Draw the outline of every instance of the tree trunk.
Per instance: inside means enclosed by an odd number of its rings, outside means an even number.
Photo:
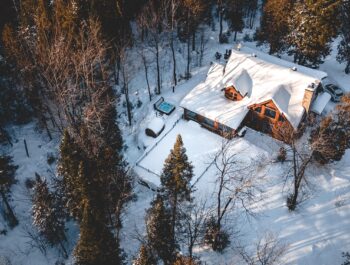
[[[177,80],[176,67],[176,57],[174,45],[174,41],[173,32],[171,34],[171,40],[170,44],[172,53],[173,65],[173,78],[174,86],[178,85],[177,84]]]
[[[6,195],[3,190],[0,190],[0,194],[5,205],[6,209],[4,210],[7,220],[8,218],[8,223],[11,228],[13,228],[18,225],[18,221],[9,203],[8,202]]]
[[[147,86],[149,97],[150,102],[152,99],[151,91],[149,82],[148,73],[148,68],[145,56],[146,55],[142,55],[143,63],[144,65],[145,75]]]
[[[197,32],[193,31],[192,36],[192,51],[195,51],[196,45],[196,33]]]
[[[0,132],[6,139],[12,148],[13,145],[11,141],[11,139],[7,132],[0,126]]]
[[[173,205],[172,210],[172,226],[171,237],[172,237],[171,239],[175,245],[175,230],[176,224],[177,208],[177,192],[175,192]]]
[[[127,112],[128,116],[128,121],[130,127],[132,123],[131,108],[131,107],[129,99],[128,86],[126,85],[125,84],[124,89],[126,101]]]
[[[175,191],[173,203],[172,210],[171,231],[171,239],[170,239],[172,243],[172,247],[175,246],[176,242],[175,231],[176,226],[177,208],[177,191]],[[169,265],[172,264],[173,260],[173,257],[169,257]],[[172,250],[174,250],[173,248]],[[174,254],[173,252],[172,254]]]
[[[187,62],[186,75],[186,79],[189,79],[190,77],[190,68],[191,58],[190,43],[190,38],[188,35],[187,44]]]
[[[157,94],[159,95],[161,92],[161,88],[160,71],[159,54],[159,42],[160,41],[156,40],[156,60],[157,76]]]
[[[121,65],[121,59],[119,54],[117,57],[116,65],[117,67],[116,75],[116,79],[115,81],[116,85],[119,85],[119,77]]]
[[[219,16],[220,24],[219,22],[220,26],[219,36],[219,40],[220,44],[222,42],[223,26],[223,12],[222,7],[218,7],[220,8],[219,12]]]
[[[235,31],[234,37],[234,41],[236,41],[237,37],[237,31]]]

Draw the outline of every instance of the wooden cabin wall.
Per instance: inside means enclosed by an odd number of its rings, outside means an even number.
[[[294,130],[290,123],[278,109],[272,101],[268,101],[260,104],[255,104],[251,106],[249,111],[246,117],[243,122],[245,126],[249,127],[255,130],[268,134],[273,137],[290,144],[291,134]],[[270,114],[272,110],[276,113],[274,118],[268,116],[267,114],[268,110]]]
[[[188,120],[192,120],[198,123],[203,127],[217,134],[226,138],[231,138],[236,134],[235,130],[232,129],[216,121],[211,120],[203,116],[193,112],[186,109],[184,109],[184,119]]]

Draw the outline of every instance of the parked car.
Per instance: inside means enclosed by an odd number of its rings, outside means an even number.
[[[331,96],[331,100],[335,102],[339,102],[341,98],[344,94],[343,90],[339,87],[337,85],[331,84],[327,84],[323,86],[325,92],[328,92]]]

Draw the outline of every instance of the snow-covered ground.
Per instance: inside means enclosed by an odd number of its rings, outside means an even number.
[[[239,214],[232,225],[241,231],[240,236],[231,240],[234,244],[238,239],[243,246],[252,246],[265,231],[272,231],[284,242],[289,245],[283,264],[314,265],[331,265],[342,264],[341,252],[350,250],[350,153],[348,149],[342,161],[321,167],[315,165],[309,168],[306,175],[313,185],[308,198],[294,213],[288,212],[285,202],[289,191],[284,178],[289,167],[288,163],[282,164],[273,162],[281,144],[267,136],[249,129],[245,137],[234,139],[233,152],[237,154],[240,160],[261,160],[266,165],[255,170],[264,170],[265,176],[261,183],[264,193],[263,199],[253,207],[258,214],[256,219],[247,219]],[[212,200],[215,187],[215,173],[212,166],[205,172],[212,159],[212,156],[220,146],[222,138],[202,128],[198,124],[181,120],[172,128],[176,121],[180,120],[182,113],[179,104],[188,92],[205,79],[208,69],[216,51],[223,53],[233,47],[233,42],[219,46],[217,39],[219,32],[206,29],[205,33],[208,39],[204,55],[202,67],[198,67],[193,59],[192,77],[189,81],[182,80],[172,93],[171,86],[171,61],[168,49],[162,50],[161,62],[163,83],[162,94],[165,100],[175,105],[177,110],[169,116],[162,116],[166,125],[165,129],[159,137],[155,139],[146,136],[144,130],[156,115],[152,104],[159,98],[155,96],[149,103],[144,74],[136,48],[130,51],[130,61],[135,62],[132,70],[134,74],[130,84],[130,97],[133,104],[133,126],[127,126],[123,94],[118,105],[119,122],[125,141],[125,157],[141,178],[153,184],[159,184],[159,177],[140,168],[136,163],[159,174],[163,168],[163,163],[174,143],[177,134],[181,134],[190,159],[194,166],[196,189],[195,198]],[[32,231],[30,212],[31,208],[30,193],[25,185],[25,179],[34,177],[35,171],[50,180],[55,173],[55,164],[50,166],[47,162],[47,156],[50,152],[57,156],[59,138],[49,141],[45,134],[38,133],[32,123],[27,125],[11,127],[10,135],[16,140],[13,147],[2,148],[3,152],[12,155],[15,163],[19,166],[16,176],[18,180],[12,190],[13,198],[11,202],[21,224],[6,235],[0,235],[0,254],[9,258],[13,265],[31,265],[54,264],[58,256],[58,252],[51,248],[47,249],[46,254],[42,253],[33,245],[28,237],[28,230]],[[144,234],[144,215],[155,193],[140,185],[135,186],[136,199],[130,203],[124,217],[124,227],[121,233],[123,247],[130,262],[137,251],[139,246],[138,237]],[[337,39],[334,43],[334,51],[321,66],[321,70],[326,72],[346,91],[350,92],[350,75],[344,75],[344,66],[335,61]],[[232,244],[222,255],[203,247],[196,248],[196,254],[209,265],[232,264],[240,264],[237,260],[237,254]],[[179,74],[183,74],[186,65],[184,44],[179,44],[177,48],[178,63],[177,68]],[[73,224],[69,224],[69,236],[70,242],[67,248],[72,249],[77,238],[77,227]],[[27,139],[30,157],[26,156],[22,139]],[[155,74],[153,69],[150,74],[151,88],[155,88]],[[253,34],[254,28],[237,35],[241,41],[246,33]],[[330,102],[326,110],[331,111],[336,104]],[[244,43],[245,45],[256,48],[256,42]],[[164,134],[168,134],[153,148],[155,144]],[[292,60],[285,54],[282,59]],[[266,47],[258,47],[259,50],[266,51]],[[148,155],[143,157],[148,150]]]
[[[281,144],[267,136],[252,130],[248,130],[244,138],[235,138],[232,146],[234,154],[238,154],[238,159],[254,159],[260,161],[264,161],[266,174],[264,181],[260,184],[263,189],[263,195],[261,201],[254,205],[258,217],[251,219],[249,223],[242,217],[237,219],[239,229],[242,236],[238,240],[248,247],[258,240],[260,236],[266,232],[271,232],[277,235],[281,241],[288,245],[288,249],[284,258],[285,264],[322,264],[326,265],[341,264],[341,251],[347,251],[350,244],[350,238],[348,232],[350,228],[350,196],[348,192],[350,187],[350,153],[349,149],[341,162],[325,167],[312,166],[307,172],[307,176],[312,186],[308,200],[300,206],[296,212],[289,212],[286,206],[286,197],[289,192],[288,186],[285,182],[286,171],[290,168],[290,164],[273,163]],[[161,172],[163,163],[174,143],[178,133],[182,135],[189,159],[193,163],[196,176],[193,181],[196,185],[195,197],[211,201],[215,191],[215,169],[211,167],[198,179],[212,160],[213,156],[222,143],[222,138],[202,128],[197,123],[181,121],[149,154],[140,164],[158,174]],[[223,254],[218,254],[203,248],[199,248],[196,253],[210,264],[229,264],[236,259],[234,249],[228,250]],[[136,167],[136,172],[147,181],[159,184],[159,177]],[[138,227],[138,231],[142,230],[143,224],[138,217],[131,226]],[[140,212],[140,205],[136,202],[137,208],[131,208],[131,215],[135,211]],[[142,201],[142,206],[149,206]],[[238,239],[232,238],[234,243]]]

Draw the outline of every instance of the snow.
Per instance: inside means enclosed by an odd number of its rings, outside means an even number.
[[[223,81],[235,79],[240,77],[242,69],[246,70],[253,84],[252,91],[252,95],[246,103],[247,105],[260,103],[267,99],[273,99],[278,107],[284,114],[294,128],[297,128],[303,116],[305,110],[302,105],[305,89],[311,85],[320,82],[321,79],[327,76],[326,73],[316,70],[298,66],[291,63],[266,54],[261,54],[258,50],[242,46],[239,51],[234,49],[225,69],[225,74]],[[292,70],[293,66],[298,70]]]
[[[312,111],[317,114],[321,115],[326,106],[330,100],[331,99],[331,95],[330,94],[326,92],[323,92],[319,94],[315,100],[312,105],[311,110]]]
[[[250,246],[257,241],[260,234],[267,230],[278,235],[280,240],[289,246],[282,264],[290,265],[299,264],[315,264],[332,265],[341,263],[341,252],[346,250],[350,243],[350,238],[347,233],[350,229],[350,196],[347,191],[350,187],[350,150],[347,151],[345,157],[339,162],[328,167],[312,166],[306,173],[314,188],[309,191],[309,197],[307,201],[300,205],[296,212],[289,212],[285,204],[291,183],[285,181],[285,176],[290,167],[290,163],[271,163],[275,158],[281,144],[264,134],[248,129],[244,138],[233,138],[232,153],[237,154],[237,160],[247,164],[250,160],[260,161],[255,167],[256,172],[266,174],[260,185],[263,191],[262,199],[253,206],[258,217],[246,220],[240,209],[233,218],[235,224],[243,235],[240,239],[245,245]],[[198,200],[205,198],[209,205],[215,201],[215,169],[210,163],[222,142],[222,138],[202,128],[197,124],[191,121],[181,121],[156,147],[140,164],[157,173],[161,172],[163,163],[170,151],[178,134],[182,135],[189,159],[193,163],[195,176],[193,183],[196,191],[194,197]],[[198,247],[195,252],[201,259],[209,264],[225,264],[237,259],[233,249],[229,249],[222,254],[215,253],[206,248]],[[137,167],[136,172],[147,181],[159,185],[159,177],[148,173]],[[238,238],[232,237],[233,244]],[[236,264],[243,264],[236,261]],[[158,163],[154,163],[157,159]]]
[[[157,144],[156,148],[151,151],[144,159],[139,162],[140,165],[150,170],[158,175],[160,175],[162,171],[164,162],[174,145],[176,140],[177,135],[181,134],[183,141],[188,153],[189,160],[193,162],[195,176],[199,176],[202,174],[208,160],[208,156],[212,155],[220,145],[222,138],[215,134],[209,133],[198,124],[192,121],[181,120],[170,132],[170,133]],[[152,174],[147,174],[144,170],[140,170],[136,167],[137,171],[142,178],[157,185],[160,185],[159,179]],[[157,164],[153,162],[157,160]]]
[[[303,117],[305,110],[302,104],[305,90],[310,86],[319,82],[323,78],[327,76],[326,73],[316,70],[301,67],[296,70],[292,70],[294,64],[266,55],[262,56],[259,52],[247,47],[243,47],[238,50],[233,49],[230,57],[223,74],[222,67],[216,65],[210,69],[210,73],[205,81],[197,86],[185,97],[181,103],[182,107],[215,121],[225,125],[233,129],[237,129],[248,112],[248,106],[254,104],[263,102],[267,100],[273,100],[276,105],[289,121],[294,128],[298,128],[299,123]],[[249,94],[240,101],[233,101],[226,99],[221,89],[228,85],[233,85],[239,90],[242,95]]]
[[[266,231],[270,231],[278,235],[280,240],[289,245],[282,265],[333,265],[342,263],[341,251],[349,251],[350,241],[350,149],[341,161],[325,166],[314,165],[307,170],[307,176],[312,185],[308,198],[299,207],[296,212],[289,212],[285,204],[291,182],[285,182],[285,174],[291,168],[288,162],[281,164],[274,161],[279,149],[282,144],[266,135],[248,129],[244,137],[233,139],[233,152],[238,154],[237,158],[243,163],[254,159],[262,161],[258,168],[267,174],[261,184],[263,199],[254,206],[258,216],[250,220],[245,219],[240,210],[225,225],[240,229],[239,235],[234,234],[231,238],[232,244],[224,253],[216,253],[204,246],[196,246],[195,253],[207,264],[245,264],[239,260],[235,246],[238,240],[241,245],[253,248],[260,235]],[[130,97],[135,107],[138,99],[142,101],[142,106],[133,109],[133,126],[128,126],[122,95],[118,108],[119,118],[118,123],[123,133],[125,156],[137,175],[152,184],[159,184],[159,176],[135,165],[135,162],[154,146],[148,155],[141,159],[140,164],[159,174],[178,134],[182,135],[188,155],[194,166],[195,200],[207,199],[209,208],[213,204],[215,193],[215,170],[210,164],[213,155],[221,145],[222,138],[206,130],[195,123],[182,120],[172,129],[173,124],[181,117],[182,112],[179,106],[184,97],[193,93],[193,88],[202,86],[207,74],[206,85],[211,85],[211,92],[204,92],[203,99],[212,96],[217,110],[211,110],[213,119],[218,115],[217,105],[222,111],[222,120],[228,119],[225,115],[227,109],[236,116],[245,115],[243,107],[236,109],[223,100],[222,85],[217,82],[217,77],[223,78],[223,68],[221,64],[214,63],[209,71],[209,62],[213,59],[216,51],[224,53],[225,49],[232,49],[232,44],[219,45],[217,40],[218,32],[207,29],[206,34],[208,39],[202,67],[191,69],[192,77],[189,81],[181,81],[175,89],[175,94],[171,90],[171,60],[166,48],[161,50],[161,62],[163,87],[161,94],[178,108],[171,115],[162,117],[167,127],[160,137],[167,134],[161,141],[145,136],[145,128],[157,117],[153,107],[156,97],[149,102],[145,79],[141,63],[135,66],[135,75],[130,84]],[[45,134],[40,133],[34,125],[30,124],[21,126],[10,126],[9,131],[14,140],[14,147],[1,147],[1,151],[14,156],[14,162],[19,166],[16,177],[19,181],[12,187],[12,204],[20,223],[14,230],[8,230],[7,235],[0,235],[0,255],[9,258],[12,265],[53,265],[59,258],[59,252],[54,248],[47,247],[46,254],[39,251],[27,234],[28,229],[35,232],[32,226],[30,192],[25,186],[25,179],[34,177],[35,172],[51,181],[55,174],[55,165],[48,165],[46,161],[48,152],[57,155],[59,136],[54,134],[54,141],[49,141]],[[127,255],[128,265],[136,254],[140,244],[138,238],[145,234],[144,215],[155,193],[137,183],[134,190],[136,198],[128,206],[123,218],[123,228],[121,232],[121,246]],[[321,80],[325,73],[297,65],[297,72],[289,70],[296,65],[286,60],[293,60],[287,54],[282,55],[284,61],[257,50],[256,43],[244,43],[241,50],[247,54],[256,53],[255,60],[261,59],[286,68],[286,73],[307,75],[316,80]],[[335,61],[337,39],[333,44],[333,52],[320,67],[346,91],[350,92],[350,76],[344,73],[345,65]],[[78,225],[71,222],[67,224],[68,230],[67,248],[71,254],[78,236]],[[178,74],[184,73],[186,60],[180,53],[186,50],[185,43],[177,46]],[[279,95],[290,89],[279,90],[279,85],[273,82],[270,95],[282,107],[286,104]],[[139,62],[138,52],[132,51],[129,62]],[[30,157],[26,157],[22,139],[27,139]],[[155,72],[150,70],[151,89],[155,87]],[[323,112],[329,112],[337,105],[330,101]],[[246,32],[251,34],[255,31],[246,29],[237,36],[241,40]],[[250,69],[242,66],[237,76],[245,69],[250,76]],[[0,215],[0,229],[5,226]],[[64,264],[72,265],[71,257]],[[266,77],[275,73],[271,69]],[[209,101],[205,101],[206,107],[210,107]],[[248,49],[249,44],[255,49]],[[192,67],[196,66],[194,59]],[[240,123],[240,118],[234,122]]]
[[[19,221],[19,225],[12,230],[7,227],[7,235],[0,235],[0,256],[5,256],[10,260],[12,265],[42,265],[53,264],[59,259],[60,255],[56,249],[46,246],[46,253],[41,252],[34,241],[29,236],[29,232],[35,235],[38,231],[32,226],[31,211],[31,190],[27,188],[25,183],[27,179],[34,179],[36,172],[50,183],[53,179],[55,175],[55,164],[49,165],[47,162],[47,155],[53,153],[57,158],[58,144],[58,138],[56,134],[53,134],[54,140],[50,141],[45,134],[41,134],[37,127],[32,123],[21,126],[14,126],[8,129],[13,142],[13,147],[1,147],[1,152],[13,156],[14,164],[19,166],[16,172],[16,178],[18,181],[12,188],[12,194],[10,203],[14,210],[15,214]],[[77,229],[75,224],[67,223],[67,235],[71,242],[65,244],[66,248],[71,251],[74,245],[77,234]],[[26,140],[28,147],[29,157],[27,157],[24,146],[23,140]],[[0,222],[4,221],[0,216]]]
[[[148,124],[147,128],[153,131],[156,135],[164,128],[165,124],[163,119],[161,118],[157,117],[155,118]]]
[[[180,106],[219,123],[226,125],[232,129],[237,129],[248,112],[245,104],[246,100],[244,98],[242,101],[234,102],[226,98],[222,90],[224,87],[222,83],[223,71],[223,67],[216,66],[215,69],[211,69],[210,73],[206,78],[205,82],[201,83],[192,90],[186,96],[181,102]]]
[[[234,86],[240,93],[243,97],[247,95],[249,98],[251,95],[252,91],[253,81],[249,75],[246,69],[243,68],[239,74],[238,73],[237,78],[234,78],[229,80],[225,83],[225,87]]]

